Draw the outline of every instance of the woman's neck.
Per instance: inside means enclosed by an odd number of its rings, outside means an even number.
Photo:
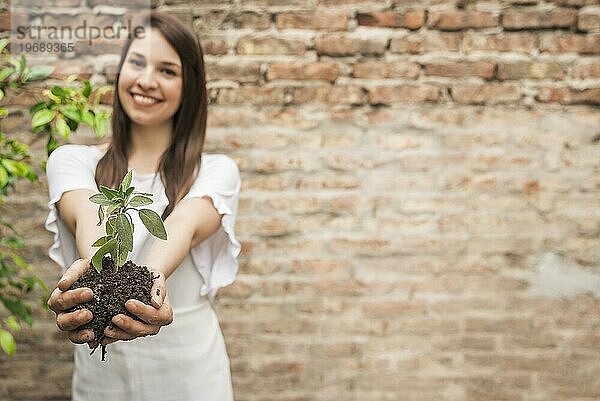
[[[161,157],[170,144],[172,132],[172,124],[170,120],[160,126],[140,126],[132,123],[131,130],[131,146],[128,163],[130,167],[140,174],[152,173],[158,171],[159,162]]]

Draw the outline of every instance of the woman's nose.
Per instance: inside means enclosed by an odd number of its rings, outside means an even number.
[[[138,85],[144,89],[151,89],[156,87],[157,83],[155,79],[152,71],[151,68],[145,68],[140,74],[137,79],[136,82]]]

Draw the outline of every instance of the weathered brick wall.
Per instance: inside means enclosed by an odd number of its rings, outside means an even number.
[[[243,182],[237,230],[243,245],[238,282],[221,292],[216,303],[231,357],[237,401],[416,400],[557,400],[586,401],[600,398],[600,62],[600,2],[596,0],[417,1],[297,0],[164,1],[157,4],[193,26],[204,44],[211,99],[207,149],[232,155],[241,167]],[[0,400],[65,400],[69,398],[71,346],[55,328],[51,316],[40,312],[34,328],[19,335],[19,353],[11,358],[0,355]],[[46,256],[51,239],[44,229],[46,194],[43,187],[22,187],[9,204],[9,218],[28,234],[28,256],[52,286],[59,272]],[[79,45],[80,61],[59,63],[60,69],[111,81],[118,58],[118,45]],[[2,128],[27,133],[27,121],[17,105],[32,102],[26,97],[11,97],[14,113]],[[113,19],[110,8],[100,8],[97,18]],[[47,21],[67,18],[58,6]],[[72,7],[86,2],[60,0],[56,4]],[[35,153],[42,158],[44,143],[33,144]]]

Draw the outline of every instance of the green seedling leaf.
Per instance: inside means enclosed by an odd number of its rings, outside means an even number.
[[[96,194],[91,196],[89,199],[92,202],[98,204],[102,206],[110,206],[114,203],[108,199],[105,194],[101,193],[100,194]]]
[[[102,223],[104,219],[104,209],[101,205],[98,209],[98,213],[99,223],[98,221],[97,226],[101,226]]]
[[[117,216],[116,225],[116,229],[118,237],[121,241],[121,248],[129,251],[133,251],[133,234],[129,220],[125,214],[122,213]]]
[[[7,355],[11,356],[15,354],[16,350],[16,343],[11,333],[3,329],[0,329],[0,346],[4,351]]]
[[[92,264],[98,273],[102,270],[102,260],[105,254],[109,253],[115,250],[117,246],[117,240],[113,238],[105,243],[104,245],[99,248],[92,258]]]
[[[111,201],[117,199],[115,198],[119,198],[119,194],[120,195],[118,191],[112,189],[102,185],[100,187],[100,191]]]
[[[58,146],[58,144],[56,140],[52,134],[48,135],[48,139],[46,147],[47,149],[47,155],[49,156]]]
[[[130,206],[135,207],[147,206],[153,203],[153,200],[148,197],[139,195],[137,195],[132,198],[130,202]]]
[[[165,240],[167,239],[167,234],[164,226],[162,220],[158,214],[152,210],[148,209],[141,209],[139,212],[139,216],[141,221],[152,235],[158,238]]]
[[[106,214],[109,216],[113,215],[115,211],[119,210],[121,207],[120,203],[115,203],[108,207]]]
[[[92,245],[92,247],[100,247],[102,246],[112,238],[113,237],[106,235],[108,236],[104,236],[95,241]]]
[[[122,246],[118,249],[117,256],[118,265],[119,267],[123,266],[126,262],[127,258],[129,252],[126,247],[122,244],[124,246]]]
[[[107,235],[112,237],[114,235],[115,227],[115,222],[116,218],[112,217],[114,218],[111,218],[107,219],[106,226],[106,231]]]
[[[127,174],[124,176],[123,180],[120,185],[120,192],[124,194],[126,194],[126,192],[130,187],[132,179],[132,174],[133,170],[129,170]]]

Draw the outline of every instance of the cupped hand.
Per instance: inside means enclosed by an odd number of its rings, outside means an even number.
[[[166,286],[165,277],[163,273],[156,271],[152,271],[153,276],[155,277],[151,291],[152,296],[151,305],[148,305],[136,299],[131,299],[126,302],[125,306],[128,311],[143,321],[139,321],[124,314],[115,315],[112,319],[112,327],[106,328],[104,332],[105,336],[102,340],[102,345],[106,345],[119,340],[130,340],[140,337],[157,334],[162,326],[170,324],[173,320],[173,311],[166,292]]]
[[[92,289],[86,287],[70,290],[71,285],[85,273],[89,269],[90,263],[89,259],[79,259],[72,264],[65,272],[49,298],[47,303],[49,308],[56,313],[56,324],[60,330],[68,332],[68,338],[74,343],[80,344],[92,341],[95,335],[91,329],[80,330],[79,327],[91,321],[93,317],[91,312],[87,309],[81,309],[71,312],[67,312],[76,305],[90,301],[93,297]]]

